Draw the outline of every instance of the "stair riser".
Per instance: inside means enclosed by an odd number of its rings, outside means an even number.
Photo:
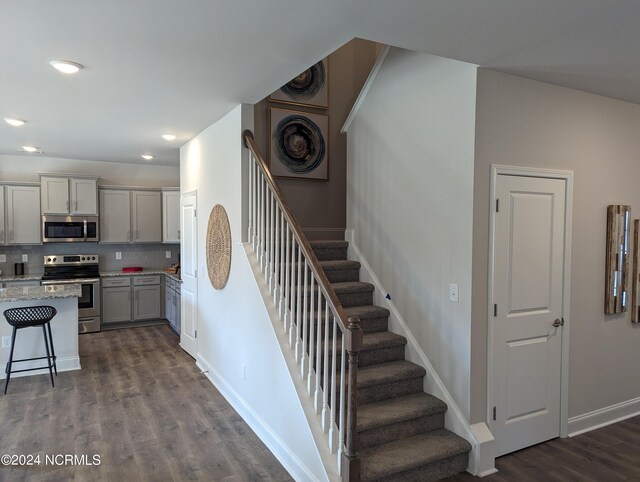
[[[443,479],[465,471],[468,466],[468,453],[465,453],[434,462],[412,470],[403,472],[387,477],[376,479],[376,482],[429,482]],[[365,476],[360,479],[364,482],[368,480]]]
[[[360,368],[372,365],[396,361],[404,359],[404,345],[388,347],[371,350],[361,351],[358,360],[358,365]],[[336,367],[340,367],[342,357],[339,351],[336,360]],[[324,374],[324,354],[321,354],[321,373]],[[328,363],[331,371],[333,357],[330,354]],[[315,367],[315,360],[314,362],[314,369]]]
[[[444,413],[437,413],[416,418],[369,430],[363,431],[358,433],[358,448],[364,448],[416,435],[434,430],[444,428]]]
[[[347,260],[347,247],[342,248],[336,247],[331,248],[315,248],[313,249],[316,256],[319,261],[342,260]]]
[[[358,389],[357,398],[358,404],[363,404],[411,394],[418,393],[423,391],[423,376],[383,384],[379,384],[366,387],[362,387]]]
[[[373,304],[373,291],[366,291],[364,292],[355,292],[337,293],[338,298],[343,307],[364,306]]]

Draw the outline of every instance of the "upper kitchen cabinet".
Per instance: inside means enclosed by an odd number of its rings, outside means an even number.
[[[72,177],[66,176],[41,175],[41,208],[42,214],[98,215],[97,194],[97,178],[88,176],[76,176]]]
[[[100,189],[100,229],[101,235],[100,242],[105,243],[161,243],[162,236],[161,192],[157,190],[139,190],[117,189]]]
[[[162,239],[163,243],[180,243],[180,193],[179,188],[163,188],[162,195]]]
[[[40,210],[40,187],[36,185],[8,185],[0,188],[2,201],[0,208],[5,207],[1,205],[6,203],[6,209],[1,209],[0,224],[0,243],[7,244],[42,244]]]

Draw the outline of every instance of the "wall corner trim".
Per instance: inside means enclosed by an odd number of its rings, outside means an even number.
[[[361,262],[361,280],[371,283],[375,286],[374,295],[374,303],[390,310],[389,324],[395,332],[407,338],[406,353],[406,359],[422,366],[427,372],[424,381],[424,390],[444,401],[449,406],[445,414],[445,427],[449,430],[466,439],[472,446],[467,471],[473,475],[484,476],[496,472],[494,464],[495,459],[494,438],[488,426],[483,422],[471,426],[439,376],[401,315],[391,300],[385,298],[386,290],[355,242],[355,234],[353,229],[348,228],[345,233],[345,238],[349,243],[347,258]]]
[[[390,45],[385,45],[385,46],[378,56],[375,63],[360,92],[349,114],[346,119],[344,124],[340,132],[342,133],[346,133],[357,114],[364,101],[365,98],[379,71],[391,47]]]

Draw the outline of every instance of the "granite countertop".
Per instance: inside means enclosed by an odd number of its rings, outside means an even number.
[[[40,281],[44,273],[34,273],[36,274],[14,275],[6,275],[0,276],[0,282],[24,281]]]
[[[0,302],[38,301],[39,300],[49,300],[69,298],[79,298],[82,294],[80,285],[75,284],[69,285],[58,285],[32,286],[0,288]]]
[[[133,276],[158,275],[164,275],[169,277],[181,283],[182,282],[179,275],[176,275],[172,273],[168,273],[162,270],[162,268],[146,268],[141,271],[135,272],[111,271],[101,271],[99,276],[103,277]]]

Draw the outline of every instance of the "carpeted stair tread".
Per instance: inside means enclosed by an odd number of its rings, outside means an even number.
[[[403,336],[390,332],[386,331],[384,332],[367,333],[363,335],[363,343],[362,350],[365,351],[393,346],[406,345],[407,339]]]
[[[441,429],[367,448],[361,450],[360,455],[362,459],[361,476],[362,481],[372,481],[399,474],[467,452],[471,449],[471,445],[464,439],[445,429]]]
[[[350,245],[347,241],[343,240],[310,240],[309,243],[311,247],[315,249],[318,248],[346,248]]]
[[[384,383],[388,383],[411,378],[421,377],[426,375],[426,370],[422,367],[406,360],[400,360],[391,362],[363,367],[358,370],[358,388],[373,386]]]
[[[388,425],[395,423],[413,419],[424,416],[445,412],[448,406],[441,400],[425,392],[359,405],[357,417],[358,432]]]
[[[358,306],[343,308],[348,318],[353,316],[358,317],[362,320],[373,318],[382,318],[390,316],[390,311],[387,309],[380,306],[374,305],[366,305],[362,306]]]
[[[363,292],[373,292],[375,288],[371,283],[361,282],[340,282],[338,283],[331,283],[331,285],[334,290],[336,294],[350,293]]]
[[[334,270],[355,269],[359,269],[361,266],[360,262],[349,260],[327,260],[325,261],[321,261],[319,262],[321,266],[324,270]]]

